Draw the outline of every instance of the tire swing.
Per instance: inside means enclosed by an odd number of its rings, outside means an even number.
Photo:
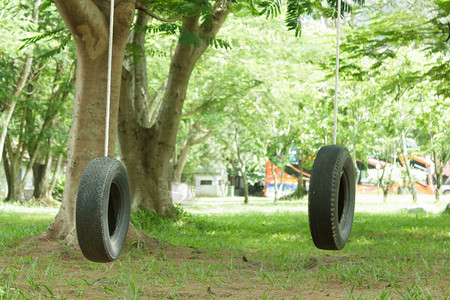
[[[319,151],[314,162],[311,175],[308,198],[308,208],[310,232],[314,243],[317,248],[325,250],[341,250],[346,244],[350,235],[353,221],[355,204],[355,176],[352,159],[348,150],[344,147],[336,145],[337,127],[337,109],[338,87],[339,57],[339,19],[337,25],[337,33],[335,91],[334,112],[334,145],[323,146]],[[341,1],[338,0],[338,8],[337,17],[340,18],[341,5]]]
[[[89,162],[82,174],[78,189],[76,208],[76,228],[78,241],[83,254],[88,259],[95,262],[111,262],[118,258],[123,248],[127,235],[130,217],[130,189],[126,170],[120,161],[108,156],[109,115],[110,111],[111,81],[112,51],[114,8],[114,1],[111,1],[110,15],[108,69],[107,96],[105,142],[105,157],[96,158]]]

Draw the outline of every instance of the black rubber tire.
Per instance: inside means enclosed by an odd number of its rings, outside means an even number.
[[[313,241],[317,248],[325,250],[341,250],[346,244],[351,232],[353,222],[355,203],[355,175],[352,160],[348,150],[344,147],[336,145],[329,145],[321,148],[318,153],[313,165],[310,182],[308,207],[310,231]]]
[[[87,165],[82,174],[79,186],[76,205],[76,226],[78,241],[83,254],[88,259],[95,262],[111,262],[118,258],[123,248],[127,235],[130,219],[130,191],[128,179],[126,171],[121,162],[113,158],[107,157],[101,157],[93,160]]]

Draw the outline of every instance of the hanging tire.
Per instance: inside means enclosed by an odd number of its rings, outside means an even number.
[[[123,248],[127,235],[130,217],[130,191],[128,179],[125,169],[121,162],[113,158],[107,157],[101,157],[93,160],[88,164],[82,174],[79,186],[76,205],[76,226],[78,241],[83,254],[88,259],[95,262],[108,262],[113,261],[118,258]]]
[[[321,148],[318,153],[313,165],[310,182],[308,207],[310,231],[313,241],[317,248],[327,250],[341,250],[346,244],[350,235],[353,221],[355,204],[355,175],[352,160],[348,150],[344,147],[336,145],[330,145]]]

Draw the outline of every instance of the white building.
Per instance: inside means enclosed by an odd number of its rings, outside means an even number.
[[[228,176],[225,168],[221,167],[215,168],[210,166],[206,166],[195,172],[194,171],[195,191],[195,196],[215,196],[222,197],[227,196],[228,188]]]

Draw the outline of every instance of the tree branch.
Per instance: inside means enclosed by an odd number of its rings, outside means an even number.
[[[138,1],[136,1],[136,9],[137,9],[147,14],[153,18],[162,22],[175,22],[183,18],[180,16],[176,18],[169,19],[163,18],[157,15],[151,11],[141,3]]]
[[[197,139],[195,139],[189,142],[192,145],[199,144],[204,142],[212,136],[213,134],[212,130],[208,130],[206,134],[203,136]]]
[[[97,36],[107,42],[108,33],[107,31],[108,25],[104,16],[96,4],[92,1],[68,0],[53,0],[62,18],[74,37],[80,37],[80,41],[83,34],[80,30],[79,26],[88,26],[90,31],[89,33],[93,36]]]
[[[181,117],[185,117],[194,114],[198,112],[204,111],[215,103],[221,100],[225,100],[225,99],[233,97],[240,94],[244,94],[244,93],[261,84],[263,83],[260,81],[255,81],[243,89],[234,92],[226,95],[222,97],[219,100],[218,98],[214,96],[210,99],[204,102],[204,103],[197,107],[189,111],[183,112]]]

